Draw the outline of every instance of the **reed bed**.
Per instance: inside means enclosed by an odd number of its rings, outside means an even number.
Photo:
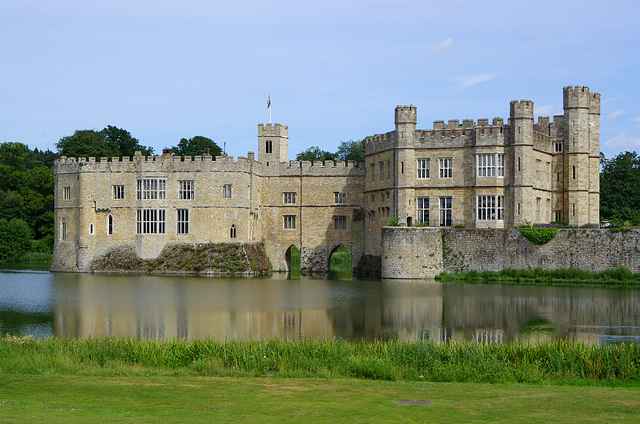
[[[429,342],[372,341],[312,340],[227,341],[195,340],[148,341],[122,338],[68,339],[49,338],[40,340],[6,335],[0,340],[0,372],[7,374],[148,375],[243,376],[318,377],[353,377],[371,379],[445,382],[513,383],[640,386],[640,344],[593,346],[563,341],[537,345],[511,343],[490,345],[471,342],[465,343],[436,344]]]

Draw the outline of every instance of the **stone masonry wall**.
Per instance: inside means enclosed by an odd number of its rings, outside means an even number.
[[[517,229],[449,229],[384,227],[382,239],[382,278],[429,278],[443,271],[450,273],[465,271],[497,271],[508,268],[515,269],[578,269],[595,272],[616,268],[623,266],[635,273],[640,272],[640,231],[632,230],[626,233],[615,233],[605,229],[560,229],[557,236],[545,245],[538,246],[525,239]]]

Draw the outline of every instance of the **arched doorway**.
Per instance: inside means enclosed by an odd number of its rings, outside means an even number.
[[[300,268],[301,270],[300,261],[300,251],[295,245],[291,245],[287,250],[285,254],[285,258],[289,274],[288,278],[293,279],[300,279]]]
[[[329,262],[330,278],[340,280],[352,280],[352,257],[348,249],[342,245],[338,245],[332,252],[329,258]]]

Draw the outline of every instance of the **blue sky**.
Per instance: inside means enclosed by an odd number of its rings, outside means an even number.
[[[0,0],[0,142],[13,141],[52,151],[57,140],[79,129],[101,129],[110,124],[127,130],[144,145],[152,146],[157,152],[195,134],[211,138],[235,157],[256,150],[257,123],[270,122],[265,100],[272,91],[272,120],[289,126],[289,157],[313,145],[333,152],[341,142],[393,130],[393,107],[410,103],[418,107],[418,128],[431,129],[433,120],[508,117],[510,99],[533,99],[537,115],[562,114],[562,86],[585,85],[602,94],[601,149],[608,157],[627,150],[640,152],[640,1],[470,1],[350,0],[298,1],[111,0],[107,1],[45,0]]]

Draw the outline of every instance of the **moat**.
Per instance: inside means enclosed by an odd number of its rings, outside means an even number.
[[[377,281],[306,278],[291,280],[279,275],[269,278],[212,278],[189,276],[108,275],[55,273],[39,270],[15,270],[1,269],[0,274],[0,319],[6,332],[44,337],[129,337],[149,339],[195,339],[234,340],[279,338],[292,339],[382,339],[452,341],[473,340],[498,343],[515,340],[534,342],[561,339],[592,344],[614,343],[625,340],[640,342],[640,289],[621,289],[441,284],[434,281],[400,280]]]

